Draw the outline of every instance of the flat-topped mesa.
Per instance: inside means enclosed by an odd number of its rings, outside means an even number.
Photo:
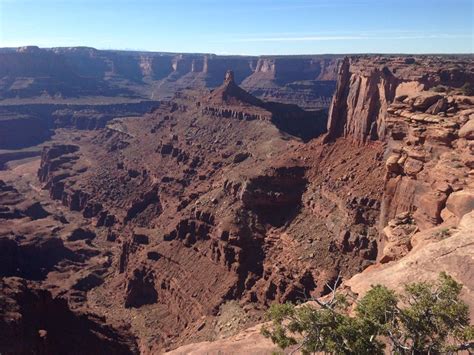
[[[21,47],[18,47],[16,50],[17,53],[38,53],[41,51],[39,47],[37,46],[25,46]]]

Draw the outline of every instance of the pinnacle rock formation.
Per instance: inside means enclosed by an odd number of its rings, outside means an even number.
[[[264,103],[237,85],[234,80],[234,74],[232,70],[227,70],[225,75],[224,80],[222,85],[213,90],[208,100],[211,103],[216,104],[237,105],[235,106],[243,105],[259,107],[263,107]]]

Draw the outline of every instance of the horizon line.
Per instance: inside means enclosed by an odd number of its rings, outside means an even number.
[[[33,44],[27,44],[29,45],[10,46],[0,47],[0,50],[8,49],[12,50],[27,47],[35,47],[39,49],[46,50],[76,48],[92,49],[99,51],[112,51],[135,52],[141,52],[165,54],[179,54],[202,55],[231,56],[265,57],[268,56],[316,56],[314,55],[323,56],[342,56],[365,55],[391,55],[414,56],[418,55],[420,56],[453,55],[474,55],[474,51],[468,52],[387,52],[320,52],[289,54],[256,54],[234,53],[227,53],[223,52],[219,53],[205,52],[194,52],[147,49],[113,48],[104,48],[85,45],[57,46],[40,46]]]

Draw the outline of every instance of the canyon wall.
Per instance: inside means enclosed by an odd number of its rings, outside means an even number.
[[[0,99],[15,99],[40,97],[54,99],[94,96],[134,97],[158,99],[169,98],[178,90],[191,87],[198,88],[213,88],[219,85],[227,69],[234,70],[236,81],[251,93],[262,98],[296,104],[308,108],[327,108],[334,90],[338,56],[293,56],[271,57],[239,56],[220,56],[212,54],[189,54],[100,50],[84,47],[41,49],[37,47],[23,47],[15,50],[0,49]]]
[[[393,102],[396,96],[411,95],[436,87],[448,87],[459,88],[467,83],[474,86],[474,70],[472,64],[467,57],[436,57],[422,56],[418,57],[358,56],[345,58],[340,62],[337,77],[337,87],[329,109],[327,142],[339,137],[348,137],[359,143],[364,143],[371,140],[384,140],[386,132],[385,124],[388,106]]]
[[[343,136],[348,136],[359,142],[364,142],[368,140],[376,140],[383,135],[384,127],[384,116],[387,107],[387,103],[393,100],[395,93],[395,89],[399,81],[391,72],[387,67],[364,67],[358,68],[349,58],[345,58],[342,63],[338,75],[337,84],[337,88],[330,110],[328,124],[328,138],[333,138]]]
[[[0,149],[19,149],[36,145],[43,142],[51,137],[54,129],[61,128],[67,128],[83,130],[93,130],[104,128],[107,122],[115,118],[129,116],[139,116],[151,111],[153,109],[159,107],[159,101],[139,101],[137,102],[110,104],[17,104],[0,106]]]
[[[101,112],[98,104],[85,107],[18,103],[10,110],[24,119],[38,112],[48,117],[48,128],[61,128],[44,148],[40,160],[0,172],[0,221],[0,235],[7,258],[0,272],[8,278],[18,277],[50,291],[53,298],[67,300],[68,306],[49,302],[49,294],[42,294],[46,304],[42,308],[74,315],[45,326],[52,341],[65,336],[55,325],[91,323],[77,312],[82,308],[94,314],[93,325],[126,352],[157,353],[191,342],[216,339],[261,321],[264,310],[274,302],[298,301],[325,295],[339,275],[345,281],[360,272],[393,265],[420,244],[419,232],[452,245],[437,257],[438,266],[445,254],[460,253],[443,230],[434,234],[431,228],[454,228],[473,208],[474,102],[462,86],[473,78],[473,62],[463,57],[351,57],[341,62],[326,134],[322,140],[326,117],[293,105],[263,101],[237,86],[237,82],[251,86],[258,82],[266,99],[282,94],[288,102],[291,96],[281,88],[304,87],[329,82],[337,67],[332,57],[224,57],[208,55],[98,51],[88,48],[51,49],[82,76],[142,95],[155,85],[170,91],[189,86],[145,115],[138,109],[111,106]],[[212,90],[202,89],[227,65],[238,69],[225,75],[224,84]],[[13,295],[9,299],[16,309],[28,311],[37,298],[36,291],[28,303]],[[467,258],[450,261],[461,270],[471,261]],[[93,346],[98,340],[88,333],[81,333]],[[12,54],[35,53],[36,48],[26,48]],[[38,333],[26,320],[17,324]],[[144,108],[151,109],[153,102],[144,100]],[[13,289],[23,288],[10,280]],[[9,112],[4,101],[1,112]],[[428,264],[426,256],[418,265]],[[469,243],[467,235],[461,247]]]
[[[461,58],[451,60],[439,57],[353,57],[344,59],[341,63],[338,75],[336,92],[331,104],[325,141],[330,142],[344,137],[359,145],[365,145],[371,142],[382,142],[385,147],[386,175],[380,219],[380,229],[383,233],[382,247],[379,251],[379,257],[385,262],[401,257],[411,249],[411,236],[418,231],[422,231],[451,220],[458,220],[473,208],[472,150],[468,131],[472,125],[474,99],[466,95],[466,87],[474,84],[474,71],[472,63],[468,64]]]

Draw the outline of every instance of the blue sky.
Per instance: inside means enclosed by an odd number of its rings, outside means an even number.
[[[28,45],[37,45],[41,47],[89,45],[100,49],[124,49],[181,52],[199,52],[223,54],[297,54],[344,53],[474,53],[474,0],[0,0],[0,47]]]

